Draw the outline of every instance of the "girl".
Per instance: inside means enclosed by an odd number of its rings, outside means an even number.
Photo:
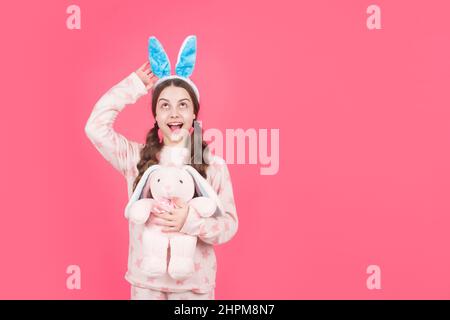
[[[199,111],[199,104],[196,94],[189,83],[180,79],[168,79],[153,87],[158,78],[152,73],[148,61],[137,70],[106,92],[95,105],[85,127],[86,134],[95,147],[126,179],[129,198],[145,170],[151,165],[158,163],[158,155],[162,149],[186,145],[185,141],[174,139],[173,130],[182,129],[190,132],[193,127],[200,128],[196,122]],[[218,156],[210,154],[207,161],[199,164],[192,160],[191,164],[210,184],[216,192],[225,210],[225,214],[218,217],[202,218],[194,211],[189,210],[189,206],[181,201],[177,201],[177,207],[170,212],[160,213],[152,210],[150,222],[165,226],[164,231],[181,232],[198,237],[194,260],[195,264],[195,274],[184,281],[174,280],[166,274],[158,278],[147,277],[140,271],[141,257],[140,251],[142,240],[131,221],[129,225],[129,245],[128,268],[124,278],[131,284],[131,299],[214,299],[215,280],[217,267],[213,245],[228,242],[238,230],[238,221],[229,171],[224,160]],[[113,129],[114,121],[126,105],[135,103],[140,97],[148,93],[152,88],[152,113],[156,121],[147,134],[145,144],[128,140]],[[208,151],[207,144],[203,141],[201,149]],[[194,147],[193,136],[191,133],[191,146]]]

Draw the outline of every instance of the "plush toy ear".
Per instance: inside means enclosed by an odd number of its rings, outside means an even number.
[[[221,201],[216,193],[209,183],[208,183],[206,179],[201,176],[196,169],[189,165],[184,165],[183,168],[193,177],[195,185],[199,196],[210,198],[215,201],[217,206],[216,213],[224,215],[225,211],[221,202]]]
[[[153,36],[149,38],[148,51],[149,59],[151,66],[152,72],[159,78],[165,77],[170,75],[170,62],[168,57],[164,49],[161,44],[154,36]]]
[[[136,201],[140,199],[143,194],[143,191],[147,181],[149,178],[150,174],[157,170],[162,166],[159,165],[153,165],[146,169],[146,170],[143,174],[135,189],[130,197],[125,209],[125,217],[128,218],[129,216],[129,212],[128,212],[131,205]]]
[[[175,73],[180,76],[188,78],[193,72],[195,64],[197,47],[196,44],[197,43],[195,35],[189,35],[184,41],[180,49],[178,56]]]
[[[142,192],[140,196],[140,198],[153,198],[152,194],[151,193],[151,186],[150,181],[151,177],[155,172],[156,171],[152,171],[147,178],[145,185],[143,188]]]

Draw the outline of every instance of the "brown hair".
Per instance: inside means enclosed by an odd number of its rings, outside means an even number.
[[[134,191],[144,172],[152,165],[160,163],[157,157],[165,143],[159,141],[158,130],[159,128],[156,121],[152,129],[150,129],[146,136],[146,143],[140,153],[140,160],[137,165],[138,173],[133,185],[133,191]],[[208,150],[208,145],[205,141],[201,141],[201,137],[204,133],[198,123],[194,119],[194,129],[200,131],[198,136],[191,133],[191,161],[190,165],[194,168],[206,179],[206,171],[208,164],[203,161],[203,155],[206,155],[205,150]],[[163,90],[165,88],[172,85],[174,86],[183,88],[187,91],[193,102],[194,109],[194,113],[198,119],[198,115],[200,106],[196,95],[192,88],[187,82],[177,78],[173,78],[162,82],[156,87],[154,89],[152,93],[152,114],[156,119],[156,109],[159,96]],[[202,159],[201,163],[194,162],[194,145],[198,144],[200,139],[202,146]]]

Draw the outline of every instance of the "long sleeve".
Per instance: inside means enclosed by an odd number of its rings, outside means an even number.
[[[211,164],[215,173],[212,179],[212,185],[216,192],[225,210],[225,214],[206,218],[200,216],[193,208],[189,208],[188,215],[184,224],[180,232],[199,237],[203,241],[209,244],[222,244],[231,240],[236,233],[238,228],[238,218],[236,210],[232,187],[230,175],[226,164],[223,160],[219,163]]]
[[[95,105],[85,127],[86,134],[95,147],[111,165],[125,176],[134,167],[139,156],[140,146],[138,142],[131,141],[115,131],[113,127],[115,121],[118,115],[127,104],[133,104],[142,96],[148,92],[144,84],[137,74],[134,72],[107,91],[98,101]]]

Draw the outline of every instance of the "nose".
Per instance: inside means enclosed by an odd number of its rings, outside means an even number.
[[[172,188],[170,185],[166,185],[165,184],[164,189],[166,192],[169,192],[173,189]]]
[[[177,108],[171,108],[171,112],[170,114],[171,118],[178,118],[179,115],[178,110]]]

